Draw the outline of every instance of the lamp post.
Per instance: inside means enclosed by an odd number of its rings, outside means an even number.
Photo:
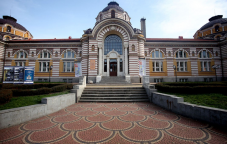
[[[219,69],[220,67],[220,65],[214,65],[211,67],[215,70],[216,82],[217,80],[216,69]]]
[[[176,67],[177,66],[173,65],[173,69],[175,70],[176,80],[177,83],[177,76]]]
[[[49,68],[49,84],[50,82],[50,73],[53,67],[52,64]]]

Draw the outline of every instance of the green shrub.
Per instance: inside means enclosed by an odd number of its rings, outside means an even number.
[[[26,90],[22,89],[15,89],[11,90],[13,91],[13,96],[17,97],[20,96],[30,96],[34,95],[47,94],[51,93],[52,89],[47,87],[42,87],[44,88],[33,89],[35,90],[31,89],[24,89]]]
[[[58,85],[62,85],[60,84],[52,84],[45,83],[41,84],[3,84],[2,88],[7,89],[38,89],[43,87],[47,87],[50,88]]]
[[[9,102],[12,97],[12,91],[10,90],[9,90],[4,89],[0,90],[0,103],[4,103]]]
[[[52,90],[52,92],[61,92],[66,90],[67,86],[68,85],[65,84],[61,85],[55,86],[51,88]]]
[[[65,84],[67,87],[67,89],[73,89],[73,84]]]

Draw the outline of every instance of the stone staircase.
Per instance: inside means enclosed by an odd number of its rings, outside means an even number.
[[[79,101],[80,102],[145,102],[149,101],[148,97],[144,88],[140,85],[122,85],[122,82],[119,86],[113,85],[106,85],[100,86],[96,85],[92,86],[87,86],[84,90]]]
[[[102,85],[106,84],[104,85],[113,84],[131,84],[125,81],[125,77],[123,76],[113,76],[109,77],[105,76],[102,76],[102,78],[100,82],[96,84],[98,85]]]

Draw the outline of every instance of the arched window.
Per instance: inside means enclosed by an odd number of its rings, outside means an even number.
[[[104,42],[104,54],[106,55],[111,51],[114,49],[116,51],[121,55],[122,55],[122,41],[120,37],[116,35],[110,35],[108,36],[107,36]]]
[[[7,26],[7,32],[11,32],[11,27],[9,26]]]
[[[115,11],[113,9],[111,12],[111,18],[115,18]]]
[[[219,26],[217,26],[219,25],[215,26],[215,31],[218,32],[219,30]]]
[[[159,50],[155,50],[157,51],[153,51],[152,54],[152,58],[162,58],[163,56],[162,52]]]
[[[125,21],[126,19],[126,14],[125,16]]]
[[[74,58],[74,52],[70,50],[68,50],[64,52],[64,58]]]
[[[41,51],[40,54],[40,58],[50,58],[50,53],[46,51]]]
[[[100,14],[100,22],[102,19],[102,14]]]
[[[10,39],[7,35],[6,40],[7,41],[11,40]]]
[[[184,50],[180,50],[176,52],[176,58],[186,58],[187,56],[186,57],[186,52]]]
[[[210,55],[208,51],[207,50],[203,50],[199,53],[199,57],[202,58],[210,58]]]
[[[27,58],[27,53],[23,52],[25,51],[20,51],[18,52],[17,53],[17,58]]]

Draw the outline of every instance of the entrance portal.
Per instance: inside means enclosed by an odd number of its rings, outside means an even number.
[[[110,59],[109,64],[109,68],[110,76],[117,76],[117,59]]]

